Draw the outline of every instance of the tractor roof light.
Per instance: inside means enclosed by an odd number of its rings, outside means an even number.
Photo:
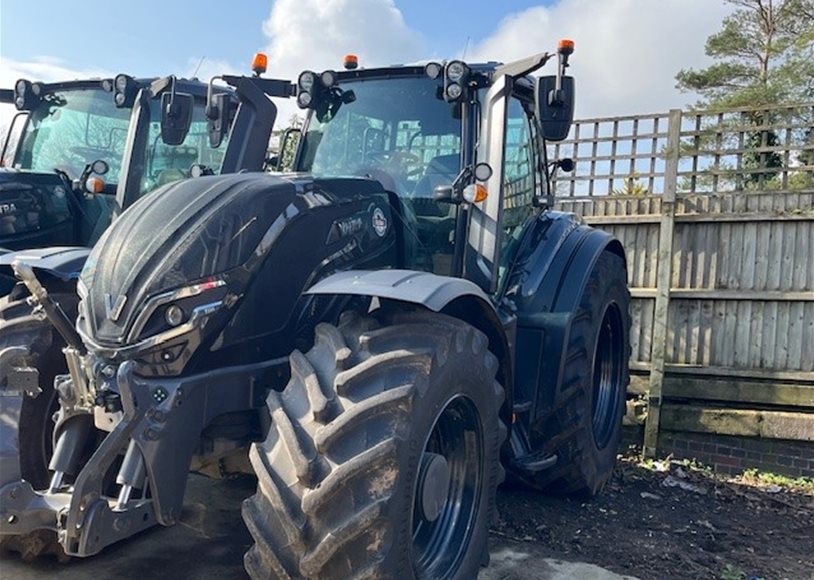
[[[463,93],[463,90],[460,84],[456,83],[449,83],[446,88],[445,93],[449,100],[456,100],[460,98]]]
[[[316,81],[317,77],[315,73],[311,71],[304,71],[299,75],[297,83],[298,88],[303,91],[311,92],[314,88]]]
[[[358,59],[357,55],[353,54],[346,54],[343,60],[343,65],[346,70],[354,70],[358,68]]]
[[[321,73],[320,78],[322,85],[327,88],[331,88],[335,85],[337,81],[337,77],[335,72],[331,70],[327,70]]]
[[[444,71],[444,99],[448,102],[457,101],[463,97],[469,76],[470,71],[468,66],[463,62],[459,60],[453,60],[445,64]]]
[[[268,63],[268,58],[266,54],[261,52],[257,52],[254,56],[252,60],[251,66],[251,70],[255,73],[255,76],[259,76],[267,71]]]
[[[312,104],[313,98],[311,93],[307,91],[300,91],[297,97],[297,103],[300,108],[305,109],[309,108]]]
[[[458,60],[447,62],[446,71],[446,77],[452,82],[461,84],[465,82],[468,76],[469,70],[466,64]]]
[[[425,65],[424,71],[427,77],[434,80],[440,76],[443,70],[442,65],[436,62],[430,62]]]
[[[128,108],[133,106],[138,90],[138,85],[133,77],[125,74],[118,74],[114,79],[113,85],[114,89],[114,103],[117,108]]]
[[[18,79],[14,86],[14,103],[17,110],[30,110],[34,108],[41,97],[44,89],[41,84],[33,84],[29,81],[24,79]],[[36,91],[34,90],[36,85]]]

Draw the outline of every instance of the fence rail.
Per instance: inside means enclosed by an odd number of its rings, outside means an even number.
[[[632,298],[632,393],[646,398],[645,450],[648,455],[656,454],[660,430],[690,430],[814,441],[814,105],[806,104],[771,108],[681,112],[576,121],[569,139],[555,145],[554,156],[574,158],[575,172],[557,175],[553,183],[557,209],[571,211],[620,238],[626,249]]]

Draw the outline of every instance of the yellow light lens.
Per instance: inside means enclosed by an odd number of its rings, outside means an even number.
[[[470,203],[478,203],[483,201],[488,198],[488,193],[485,187],[480,184],[470,184],[463,189],[463,196],[464,200]]]
[[[105,183],[103,179],[96,176],[91,176],[86,181],[86,188],[89,192],[94,193],[102,193],[105,187]]]

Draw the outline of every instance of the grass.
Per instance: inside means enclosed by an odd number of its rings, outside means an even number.
[[[763,486],[776,485],[782,488],[814,494],[814,478],[803,477],[793,478],[779,474],[768,472],[762,472],[756,469],[746,469],[740,478],[740,482],[748,485]]]

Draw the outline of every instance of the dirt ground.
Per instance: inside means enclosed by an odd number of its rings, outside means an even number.
[[[584,562],[643,580],[715,578],[725,580],[814,580],[814,482],[795,486],[746,480],[723,480],[703,470],[679,462],[640,463],[632,451],[621,459],[612,480],[600,496],[590,501],[545,496],[530,492],[503,488],[498,493],[499,520],[492,531],[492,566],[480,575],[484,580],[597,579],[610,576]],[[92,558],[59,565],[53,557],[25,564],[16,553],[0,556],[0,578],[17,580],[98,578],[108,580],[133,580],[156,577],[201,579],[216,578],[245,578],[241,559],[251,541],[239,515],[240,500],[253,493],[256,485],[252,477],[214,482],[192,474],[180,524],[172,528],[154,528]]]
[[[721,478],[699,467],[671,461],[641,463],[635,450],[631,448],[618,464],[613,477],[600,496],[590,501],[542,496],[520,490],[503,490],[498,496],[500,519],[492,534],[506,541],[537,544],[547,557],[590,562],[622,574],[630,574],[642,579],[691,578],[719,578],[725,580],[789,579],[814,580],[814,482],[780,486],[755,477]]]

